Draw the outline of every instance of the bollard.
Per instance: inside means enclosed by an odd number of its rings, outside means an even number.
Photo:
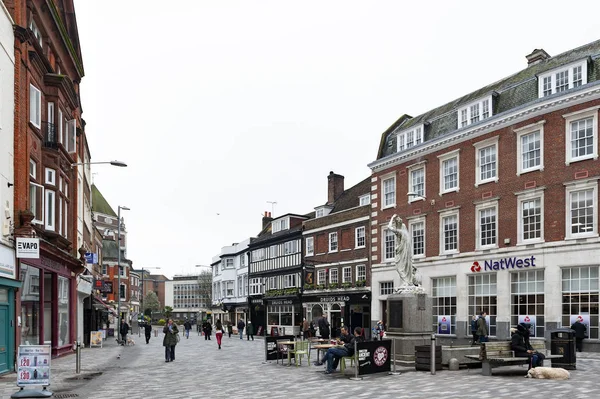
[[[435,333],[432,333],[431,338],[431,374],[434,375],[436,374],[435,354],[436,348],[436,337]]]
[[[389,372],[389,375],[400,375],[401,373],[396,371],[396,355],[395,344],[395,340],[396,339],[392,338],[392,355],[391,359],[393,362],[393,371]]]
[[[79,374],[81,370],[81,343],[80,341],[76,341],[75,343],[76,349],[76,374]]]

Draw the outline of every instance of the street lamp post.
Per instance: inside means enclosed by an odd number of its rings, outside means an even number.
[[[130,208],[123,206],[118,205],[118,217],[117,240],[117,244],[118,256],[117,258],[118,262],[117,266],[118,278],[118,328],[118,339],[121,343],[121,334],[120,330],[121,326],[121,310],[120,306],[121,294],[121,287],[120,283],[121,279],[121,264],[120,266],[121,258],[121,247],[120,243],[121,233],[121,209],[126,210],[130,210]]]
[[[127,167],[127,165],[125,162],[114,160],[115,161],[91,162],[83,162],[71,163],[71,167],[72,167],[80,165],[102,164],[109,164],[113,166],[122,167]]]

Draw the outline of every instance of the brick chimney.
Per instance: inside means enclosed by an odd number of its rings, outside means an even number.
[[[262,220],[262,228],[264,229],[273,219],[271,216],[271,212],[269,212],[265,211]]]
[[[344,176],[336,174],[332,170],[328,176],[328,199],[327,204],[332,205],[340,196],[344,191]]]
[[[525,56],[528,62],[528,66],[534,65],[551,58],[549,54],[542,49],[534,49],[531,54]]]

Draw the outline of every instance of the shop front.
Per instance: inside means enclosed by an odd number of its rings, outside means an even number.
[[[67,266],[66,259],[50,255],[43,247],[38,259],[21,259],[19,264],[20,276],[23,286],[21,291],[19,312],[22,324],[21,331],[20,343],[24,345],[51,345],[53,357],[72,352],[72,344],[76,339],[76,303],[77,295],[75,279],[71,272],[79,266],[76,259],[70,258],[71,267]]]
[[[255,327],[255,335],[265,335],[265,308],[262,297],[259,298],[255,297],[248,298],[249,303],[248,316],[250,320],[251,320]]]
[[[14,371],[15,335],[15,322],[15,310],[14,306],[15,290],[21,287],[21,282],[16,279],[15,254],[13,249],[0,244],[0,374],[12,371]]]
[[[266,299],[266,311],[267,335],[271,335],[271,332],[276,333],[279,335],[300,335],[300,327],[302,320],[302,305],[300,300],[296,297],[293,299]]]
[[[365,329],[365,335],[370,338],[371,298],[370,291],[361,292],[343,293],[333,295],[330,293],[319,293],[311,294],[305,293],[303,299],[303,316],[310,322],[312,321],[317,328],[319,318],[324,314],[330,324],[331,334],[332,337],[338,337],[342,326],[348,326],[351,332],[356,327],[360,327]]]

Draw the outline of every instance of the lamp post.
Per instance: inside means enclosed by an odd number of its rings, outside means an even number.
[[[118,328],[118,337],[119,343],[121,340],[121,334],[120,330],[121,326],[121,310],[120,306],[121,294],[120,284],[121,278],[121,264],[120,266],[121,258],[121,247],[120,242],[121,234],[121,209],[126,210],[130,210],[130,208],[123,206],[118,205],[118,217],[117,240],[117,244],[118,256],[117,258],[118,262],[117,266],[118,266],[117,270],[118,274]]]
[[[127,164],[124,162],[115,160],[113,161],[93,162],[85,162],[71,163],[71,167],[72,167],[80,165],[102,164],[109,164],[113,166],[122,167],[127,167]]]

